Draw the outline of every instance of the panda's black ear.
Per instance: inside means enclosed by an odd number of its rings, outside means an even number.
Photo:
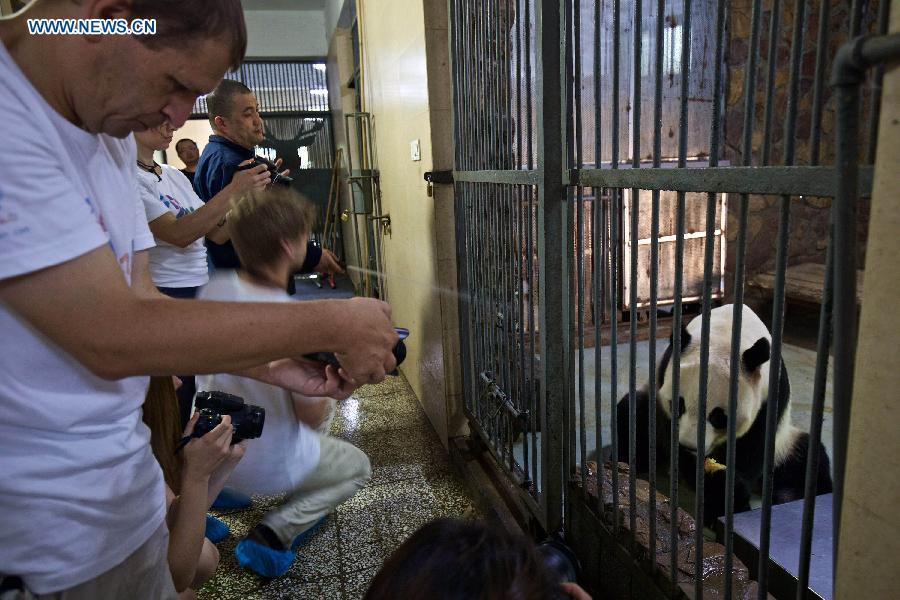
[[[770,359],[770,342],[764,337],[762,337],[749,348],[743,352],[742,359],[742,366],[746,373],[753,373],[757,371],[761,365]]]

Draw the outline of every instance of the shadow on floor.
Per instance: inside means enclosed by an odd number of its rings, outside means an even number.
[[[340,506],[298,550],[298,556],[289,572],[278,580],[265,580],[238,566],[233,553],[236,544],[280,497],[255,497],[251,508],[237,513],[218,515],[230,525],[232,535],[218,545],[221,558],[216,575],[198,593],[199,599],[290,598],[341,600],[361,598],[384,559],[422,524],[439,517],[477,517],[476,510],[463,482],[452,469],[449,458],[406,381],[401,376],[388,378],[384,383],[361,387],[354,396],[340,403],[331,434],[349,441],[367,453],[372,463],[373,479],[352,498]]]

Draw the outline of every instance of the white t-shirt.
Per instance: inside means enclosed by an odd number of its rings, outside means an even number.
[[[262,437],[251,440],[244,456],[231,475],[227,485],[249,494],[276,494],[293,491],[318,464],[320,449],[318,434],[297,419],[293,406],[292,393],[282,388],[247,378],[224,374],[197,376],[197,391],[222,391],[242,397],[245,402],[263,407],[266,413]],[[241,279],[236,271],[226,270],[215,274],[208,285],[200,291],[199,299],[245,302],[294,302],[284,290],[256,285]]]
[[[208,272],[206,248],[202,236],[183,249],[162,240],[156,240],[156,246],[149,251],[149,269],[154,284],[160,287],[171,287],[178,288],[203,286],[208,280]],[[161,181],[152,173],[138,169],[138,182],[147,222],[150,223],[166,213],[172,213],[178,220],[205,205],[196,194],[190,182],[184,174],[169,165],[162,165]]]
[[[148,377],[133,377],[115,381],[101,380],[0,301],[0,575],[19,575],[32,592],[44,594],[72,587],[110,570],[142,545],[161,524],[166,513],[162,474],[149,448],[149,432],[141,420],[141,408],[148,384]],[[5,111],[0,130],[0,281],[69,261],[99,247],[108,246],[120,265],[124,279],[130,283],[134,253],[154,245],[137,194],[134,140],[86,133],[57,114],[28,82],[0,42],[0,105]]]

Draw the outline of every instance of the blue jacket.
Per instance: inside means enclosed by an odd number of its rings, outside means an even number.
[[[254,157],[254,151],[239,145],[219,135],[211,135],[199,159],[193,181],[195,191],[202,201],[207,202],[230,183],[240,163]],[[208,253],[214,266],[220,269],[224,268],[235,269],[241,266],[231,241],[219,244],[207,239],[206,244]],[[311,272],[321,259],[322,249],[310,242],[307,247],[307,254],[300,272]]]

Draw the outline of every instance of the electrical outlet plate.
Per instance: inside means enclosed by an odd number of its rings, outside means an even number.
[[[410,142],[410,155],[412,161],[417,161],[421,160],[420,149],[420,144],[418,139],[417,139]]]

